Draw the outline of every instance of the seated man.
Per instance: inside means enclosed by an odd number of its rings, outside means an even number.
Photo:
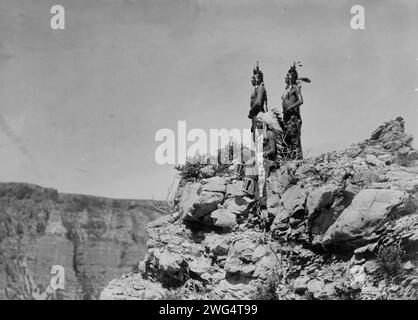
[[[267,128],[267,129],[265,133],[263,144],[263,148],[264,166],[266,174],[266,178],[268,178],[270,174],[270,170],[276,163],[277,158],[276,137],[275,133],[271,130]]]
[[[273,156],[274,157],[273,161],[277,161],[276,162],[284,157],[286,147],[284,139],[285,139],[284,134],[284,126],[281,118],[280,113],[274,106],[271,110],[264,113],[260,113],[257,117],[257,119],[263,121],[265,125],[267,130],[264,134],[265,138],[269,139],[275,142],[275,146],[274,151],[271,147],[269,150],[270,152],[274,152]]]

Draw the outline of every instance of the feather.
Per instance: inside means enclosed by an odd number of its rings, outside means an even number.
[[[308,83],[311,83],[311,80],[309,78],[303,77],[302,78],[298,78],[298,80]]]

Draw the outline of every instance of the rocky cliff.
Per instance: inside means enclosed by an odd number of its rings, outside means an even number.
[[[242,190],[243,180],[228,170],[212,170],[206,166],[195,178],[183,179],[178,188],[173,215],[165,216],[148,224],[147,254],[138,266],[138,271],[125,274],[119,279],[111,281],[101,294],[101,299],[337,299],[418,299],[418,200],[418,152],[411,147],[412,137],[404,132],[404,120],[400,117],[382,125],[371,134],[370,138],[345,150],[332,152],[302,160],[282,162],[271,174],[267,183],[267,197],[259,199],[248,197]]]
[[[52,299],[47,289],[52,277],[51,268],[54,264],[64,267],[65,287],[55,298],[68,299],[95,299],[110,280],[136,268],[138,262],[145,254],[147,237],[145,229],[146,223],[165,215],[168,209],[164,202],[143,200],[119,200],[90,196],[59,193],[55,190],[28,184],[16,183],[0,183],[0,299]]]

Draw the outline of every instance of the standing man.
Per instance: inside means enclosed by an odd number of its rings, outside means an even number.
[[[253,75],[251,81],[254,88],[250,98],[250,108],[248,116],[252,121],[251,130],[255,147],[256,159],[256,163],[258,174],[258,181],[260,197],[264,196],[263,195],[263,187],[265,179],[265,172],[263,162],[263,122],[258,120],[257,119],[257,115],[261,112],[267,111],[267,96],[263,80],[263,74],[260,70],[257,62],[256,68],[253,69]]]
[[[258,61],[256,66],[253,70],[253,75],[251,81],[254,88],[253,92],[250,99],[250,110],[248,116],[252,121],[251,131],[253,134],[253,139],[254,139],[256,127],[256,123],[255,119],[259,112],[267,112],[267,94],[264,86],[263,77],[263,73],[259,70]]]
[[[307,82],[311,81],[306,78],[298,78],[298,74],[296,68],[296,61],[290,68],[285,78],[286,88],[284,93],[282,96],[283,118],[286,129],[285,136],[285,141],[288,147],[288,156],[292,159],[303,159],[301,140],[301,130],[302,120],[300,114],[300,107],[303,103],[303,98],[301,92],[301,88],[299,80]]]

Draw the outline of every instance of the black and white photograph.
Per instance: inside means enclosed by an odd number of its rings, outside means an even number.
[[[0,0],[0,300],[137,300],[139,311],[153,300],[152,314],[171,319],[214,315],[252,317],[263,313],[262,300],[418,300],[418,152],[416,141],[418,137],[418,1],[409,0]]]

